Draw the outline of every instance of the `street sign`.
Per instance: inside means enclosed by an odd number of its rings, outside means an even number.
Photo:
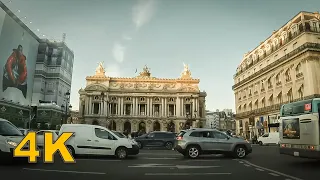
[[[130,168],[169,168],[186,169],[199,169],[212,168],[216,168],[221,166],[197,166],[181,165],[165,164],[137,164],[133,166],[127,166]]]

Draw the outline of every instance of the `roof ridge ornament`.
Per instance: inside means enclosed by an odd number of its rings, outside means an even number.
[[[191,72],[188,65],[184,63],[183,62],[184,69],[182,73],[181,72],[181,77],[179,78],[184,79],[192,79],[191,74]]]
[[[96,72],[94,76],[92,77],[106,77],[105,73],[104,62],[99,62],[98,65],[97,69],[96,67]]]

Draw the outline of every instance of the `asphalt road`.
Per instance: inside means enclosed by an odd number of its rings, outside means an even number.
[[[301,180],[318,179],[320,176],[320,162],[316,161],[296,158],[288,156],[279,155],[276,146],[254,146],[253,153],[243,160],[230,159],[219,156],[207,156],[194,160],[186,159],[174,151],[168,150],[147,150],[142,150],[138,156],[132,157],[126,160],[118,160],[114,158],[99,157],[81,158],[77,158],[76,164],[64,164],[61,159],[57,158],[54,164],[27,164],[21,163],[9,166],[0,166],[0,171],[1,177],[10,177],[10,180],[20,179],[47,180],[54,180],[72,178],[79,180],[91,178],[91,180],[102,179],[142,179],[175,179],[193,180],[196,178],[209,178],[235,180],[242,179],[251,180]]]

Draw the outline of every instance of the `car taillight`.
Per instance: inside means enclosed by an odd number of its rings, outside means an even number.
[[[175,139],[180,140],[184,139],[182,138],[184,137],[179,136]]]

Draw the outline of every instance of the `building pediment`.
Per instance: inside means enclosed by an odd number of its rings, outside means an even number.
[[[85,91],[106,91],[109,89],[107,87],[101,84],[94,84],[87,86],[85,89]]]

